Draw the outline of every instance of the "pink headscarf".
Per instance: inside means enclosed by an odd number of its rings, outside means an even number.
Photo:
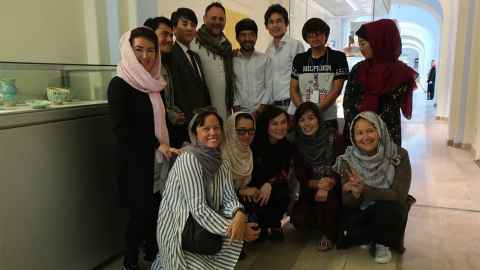
[[[134,88],[149,95],[153,110],[155,135],[161,144],[169,144],[169,139],[165,116],[165,107],[162,99],[160,93],[165,87],[166,83],[160,74],[161,66],[161,58],[159,52],[155,65],[150,73],[146,71],[135,55],[129,40],[132,31],[128,31],[121,36],[120,43],[121,60],[117,67],[117,75],[124,80]]]

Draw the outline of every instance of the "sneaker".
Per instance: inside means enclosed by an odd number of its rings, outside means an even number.
[[[360,245],[360,248],[364,250],[368,250],[370,247],[370,245],[366,244],[362,244],[364,245]]]
[[[379,263],[380,264],[386,264],[390,262],[392,258],[392,255],[390,250],[389,247],[380,244],[376,244],[375,247],[375,254],[374,258],[375,262]]]

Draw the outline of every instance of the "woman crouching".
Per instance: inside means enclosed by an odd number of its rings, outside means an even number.
[[[260,231],[254,229],[258,224],[247,223],[247,218],[233,188],[230,165],[229,161],[222,161],[220,147],[222,141],[223,123],[217,113],[204,111],[196,115],[191,121],[189,128],[190,137],[192,144],[184,149],[184,153],[175,162],[169,175],[160,208],[158,220],[157,239],[159,246],[159,254],[151,269],[234,269],[242,247],[243,241],[254,241],[259,235]],[[185,230],[195,223],[212,235],[207,240],[221,235],[221,247],[218,252],[199,252],[190,248],[186,249],[186,244],[193,244],[186,238]],[[205,247],[205,243],[193,243],[201,248]]]

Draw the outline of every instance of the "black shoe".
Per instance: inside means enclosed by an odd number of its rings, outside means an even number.
[[[268,232],[266,228],[262,228],[259,236],[256,241],[256,242],[260,243],[266,241],[268,238]]]
[[[347,231],[343,231],[339,233],[337,237],[336,246],[337,249],[347,249],[349,247],[348,236]]]
[[[125,265],[124,263],[122,270],[140,270],[139,266],[137,264],[131,265]]]
[[[270,240],[279,242],[284,241],[284,235],[281,229],[276,229],[272,228],[270,238]]]
[[[239,256],[239,260],[244,260],[245,259],[247,255],[244,250],[243,247]]]

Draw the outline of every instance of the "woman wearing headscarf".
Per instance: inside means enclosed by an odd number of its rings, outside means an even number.
[[[316,230],[320,230],[319,237],[318,248],[321,252],[332,248],[336,240],[338,219],[341,204],[340,199],[339,176],[332,170],[332,166],[335,160],[334,135],[328,131],[328,125],[322,120],[319,108],[315,103],[309,102],[305,102],[298,107],[294,116],[295,124],[295,141],[296,151],[294,156],[295,174],[300,184],[300,195],[298,200],[293,209],[292,221],[297,229]]]
[[[256,216],[262,232],[261,239],[283,240],[284,238],[281,228],[281,220],[286,212],[290,201],[289,192],[288,180],[293,152],[293,145],[286,138],[288,127],[288,116],[286,112],[278,107],[267,105],[264,110],[259,116],[257,120],[257,129],[252,146],[254,165],[252,175],[252,179],[248,186],[257,188],[260,192],[256,203],[252,210]]]
[[[364,111],[372,111],[378,114],[384,121],[394,142],[401,146],[401,111],[406,119],[411,119],[412,113],[412,94],[416,86],[417,73],[411,68],[399,60],[402,50],[401,40],[399,31],[394,21],[389,19],[383,19],[362,25],[356,33],[359,39],[360,50],[365,59],[353,67],[345,91],[343,105],[344,109],[345,125],[344,133],[348,145],[352,142],[348,141],[350,124],[357,114]]]
[[[152,266],[154,270],[162,269],[166,270],[187,269],[234,269],[244,241],[256,240],[260,232],[254,229],[257,225],[248,222],[242,206],[238,200],[232,184],[230,162],[221,159],[220,146],[222,142],[223,124],[221,119],[217,113],[212,111],[203,111],[194,116],[190,123],[188,130],[192,144],[183,149],[184,153],[177,158],[169,174],[159,212],[157,234],[159,249],[159,255]],[[222,247],[215,255],[205,255],[185,250],[181,238],[190,215],[201,227],[213,234],[222,236]]]
[[[241,197],[250,197],[255,200],[259,189],[247,187],[251,180],[251,176],[253,169],[253,156],[249,145],[252,143],[255,133],[255,122],[251,114],[244,112],[236,112],[230,116],[227,120],[225,128],[225,142],[222,148],[222,155],[223,159],[230,161],[231,165],[233,183],[236,190],[238,190]]]
[[[128,207],[130,211],[130,216],[126,234],[126,252],[124,260],[124,269],[137,269],[139,248],[142,242],[147,241],[144,249],[146,260],[153,261],[157,252],[157,247],[155,238],[156,210],[153,185],[154,162],[155,155],[169,158],[178,151],[169,147],[169,138],[165,116],[165,108],[161,94],[166,84],[160,74],[160,56],[157,37],[151,29],[143,27],[139,27],[123,34],[120,41],[121,60],[117,68],[117,76],[112,79],[108,88],[108,97],[114,133],[117,139],[119,164],[118,175],[122,206]]]
[[[250,146],[253,140],[255,133],[255,122],[253,117],[250,113],[244,112],[237,112],[229,116],[226,123],[225,130],[225,142],[222,147],[222,158],[231,162],[232,178],[234,187],[240,200],[245,207],[248,216],[251,209],[251,206],[256,204],[260,193],[259,189],[255,187],[250,187],[246,186],[250,183],[253,169],[253,155]],[[244,246],[239,259],[244,259],[246,255]],[[250,213],[249,217],[249,221],[257,221]]]
[[[372,112],[362,112],[354,118],[350,128],[352,145],[347,148],[345,153],[337,158],[334,168],[342,177],[342,186],[344,213],[342,240],[346,244],[370,244],[372,254],[377,263],[388,263],[391,259],[390,248],[398,249],[402,240],[408,215],[407,198],[411,180],[411,167],[407,151],[394,143],[383,120],[376,114]]]

